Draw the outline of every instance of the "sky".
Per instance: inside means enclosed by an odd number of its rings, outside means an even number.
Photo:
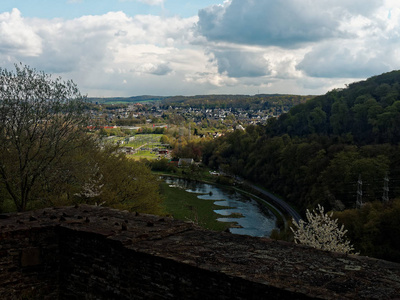
[[[82,94],[92,97],[125,97],[141,95],[158,95],[162,96],[220,94],[269,94],[273,93],[311,95],[323,94],[335,88],[343,88],[347,84],[400,68],[400,1],[392,0],[191,0],[0,0],[0,67],[13,71],[15,63],[21,63],[54,76],[75,82]]]

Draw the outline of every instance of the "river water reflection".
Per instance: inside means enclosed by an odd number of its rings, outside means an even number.
[[[235,222],[242,228],[230,228],[230,233],[238,234],[262,237],[263,236],[270,236],[272,230],[276,228],[276,218],[274,214],[267,209],[260,210],[258,203],[249,197],[238,192],[213,185],[178,178],[166,177],[164,179],[167,184],[180,187],[186,190],[187,192],[199,194],[198,198],[206,201],[213,200],[215,204],[225,208],[214,211],[222,217],[216,220],[223,222]],[[243,217],[235,218],[227,217],[233,214],[239,214]]]

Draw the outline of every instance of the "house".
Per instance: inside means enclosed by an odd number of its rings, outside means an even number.
[[[180,158],[178,163],[178,167],[187,166],[194,164],[194,160],[191,158]]]
[[[133,147],[121,147],[120,146],[119,151],[124,153],[127,154],[134,154],[136,152]]]

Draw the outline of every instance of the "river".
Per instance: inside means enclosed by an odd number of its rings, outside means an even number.
[[[237,223],[237,227],[229,229],[231,233],[236,234],[255,236],[261,237],[270,236],[272,230],[276,228],[276,216],[269,210],[265,208],[262,212],[258,203],[250,197],[233,190],[209,184],[184,179],[169,177],[164,178],[167,184],[185,189],[186,192],[199,194],[198,198],[207,201],[213,201],[217,205],[223,207],[222,209],[213,210],[222,217],[216,219],[221,222],[233,222]],[[232,214],[241,215],[241,217],[235,218],[230,217]]]

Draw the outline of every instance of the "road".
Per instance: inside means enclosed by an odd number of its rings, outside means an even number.
[[[248,182],[246,182],[246,185],[250,186],[250,187],[266,196],[278,205],[284,210],[297,222],[301,219],[303,219],[301,217],[296,210],[294,210],[291,206],[281,199],[277,197],[271,193]]]

